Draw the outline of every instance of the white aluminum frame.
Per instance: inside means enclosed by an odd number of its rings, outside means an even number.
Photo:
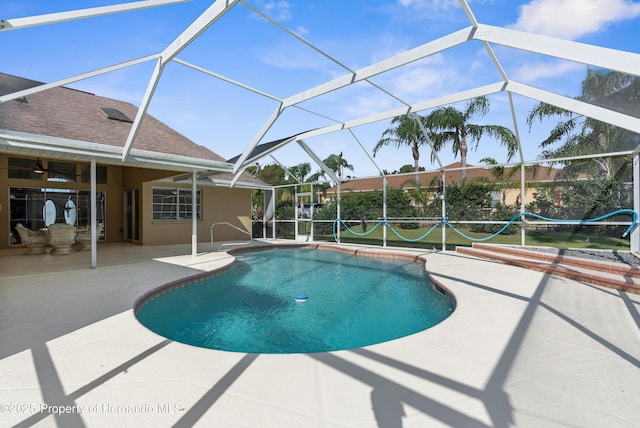
[[[113,161],[117,159],[124,163],[140,163],[178,169],[192,174],[194,181],[198,175],[213,172],[233,172],[234,176],[228,185],[236,186],[242,172],[250,165],[294,141],[340,186],[339,180],[310,148],[305,139],[345,130],[349,131],[363,149],[352,128],[463,101],[477,97],[505,92],[508,96],[519,153],[519,165],[534,164],[539,160],[529,160],[523,152],[512,95],[516,94],[563,108],[640,134],[640,119],[511,80],[503,68],[492,46],[497,45],[626,73],[640,77],[640,54],[633,53],[478,23],[467,0],[458,0],[471,25],[407,51],[354,71],[341,62],[243,0],[216,0],[161,52],[85,73],[0,97],[2,103],[52,88],[65,85],[152,60],[156,63],[129,134],[122,149],[47,137],[26,135],[0,130],[0,145],[7,149],[62,152]],[[275,101],[277,106],[245,148],[235,164],[194,159],[139,151],[134,149],[137,134],[149,107],[166,64],[175,62],[205,74]],[[182,51],[239,3],[345,70],[346,74],[288,97],[282,98],[176,58]],[[371,78],[475,40],[482,44],[502,80],[495,83],[440,97],[409,104],[393,93],[373,82]],[[362,81],[405,106],[342,122],[299,106],[304,102]],[[0,32],[25,28],[185,2],[189,0],[143,0],[129,3],[22,18],[0,20]],[[250,158],[252,152],[289,106],[332,120],[335,124],[300,133],[269,150]],[[634,151],[634,182],[635,210],[640,206],[640,161],[638,157],[639,148]],[[634,249],[638,250],[640,236],[637,230],[632,236]],[[370,161],[380,170],[366,150]],[[431,147],[441,168],[442,164]],[[426,132],[421,122],[422,133]]]

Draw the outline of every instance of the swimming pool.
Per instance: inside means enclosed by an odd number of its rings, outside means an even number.
[[[250,353],[311,353],[356,348],[399,338],[422,331],[446,319],[455,309],[455,298],[430,280],[425,270],[424,259],[415,257],[404,259],[378,258],[321,249],[293,248],[278,248],[239,253],[234,266],[219,275],[168,291],[162,288],[144,296],[136,306],[136,316],[141,323],[154,332],[179,342],[212,349]]]

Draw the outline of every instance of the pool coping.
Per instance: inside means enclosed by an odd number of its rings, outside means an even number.
[[[236,260],[235,255],[244,253],[277,249],[299,248],[313,250],[325,250],[365,257],[393,259],[422,263],[426,274],[434,289],[446,298],[453,307],[452,314],[457,306],[457,300],[455,294],[446,286],[431,276],[427,268],[427,257],[421,254],[413,255],[396,251],[382,250],[344,246],[340,244],[312,243],[300,243],[284,244],[280,243],[269,245],[255,245],[225,251],[234,258],[225,265],[214,269],[169,282],[158,286],[146,292],[137,299],[132,306],[135,315],[143,305],[157,298],[173,291],[222,274],[234,267]]]
[[[231,262],[227,253],[210,253],[208,243],[201,243],[201,253],[192,257],[189,246],[142,247],[104,245],[100,257],[103,267],[94,270],[78,267],[89,259],[87,253],[55,258],[15,254],[1,268],[0,331],[0,403],[35,405],[93,406],[97,404],[154,405],[155,412],[111,412],[56,415],[50,412],[16,414],[0,412],[0,426],[17,426],[263,426],[325,428],[352,428],[366,426],[600,426],[637,427],[636,397],[640,395],[640,297],[528,270],[448,252],[422,250],[357,248],[359,252],[399,251],[426,256],[430,275],[452,290],[458,300],[457,310],[443,323],[408,337],[353,350],[313,354],[245,354],[200,348],[165,339],[140,324],[133,313],[132,302],[158,284],[193,277],[195,273]],[[168,413],[165,403],[181,405]]]

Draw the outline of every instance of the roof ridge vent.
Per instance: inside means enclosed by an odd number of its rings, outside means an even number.
[[[129,117],[119,110],[115,108],[105,107],[101,107],[100,111],[109,119],[123,122],[132,123],[134,122]]]

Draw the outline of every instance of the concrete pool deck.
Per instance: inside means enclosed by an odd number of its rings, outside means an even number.
[[[132,308],[136,299],[153,287],[231,263],[231,255],[209,252],[208,245],[200,244],[198,257],[192,258],[190,245],[147,247],[123,244],[98,245],[98,268],[91,270],[89,252],[56,257],[49,255],[24,256],[19,249],[0,253],[0,426],[111,427],[115,426],[298,427],[524,427],[640,427],[640,296],[589,285],[528,270],[450,253],[407,252],[426,255],[431,276],[454,293],[459,304],[453,315],[439,325],[418,334],[366,348],[328,353],[280,355],[230,353],[198,348],[173,342],[154,334],[136,321]]]

